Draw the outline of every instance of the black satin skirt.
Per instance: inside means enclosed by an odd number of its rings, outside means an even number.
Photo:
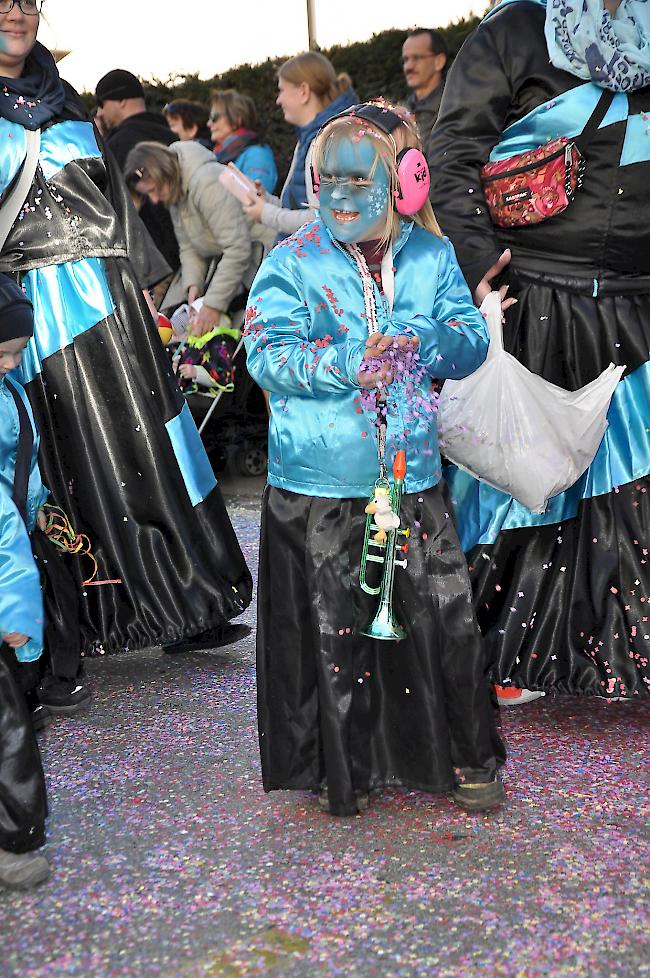
[[[363,593],[358,583],[367,500],[309,497],[267,486],[263,503],[258,594],[257,666],[259,733],[264,789],[317,789],[326,780],[332,814],[355,814],[355,794],[386,785],[406,786],[435,793],[449,790],[457,780],[489,782],[505,759],[505,749],[496,730],[485,674],[484,650],[472,608],[470,583],[443,485],[402,498],[402,527],[412,527],[407,568],[395,568],[394,614],[408,634],[402,642],[376,641],[359,635],[374,617],[378,600]]]
[[[519,302],[505,314],[504,346],[533,372],[562,387],[573,391],[592,381],[611,362],[626,365],[625,378],[634,381],[626,406],[629,421],[616,432],[612,428],[612,472],[616,471],[616,489],[581,499],[576,514],[558,524],[524,526],[501,531],[494,544],[476,546],[468,555],[477,615],[487,645],[491,679],[526,688],[606,696],[648,695],[650,691],[648,620],[650,613],[650,481],[646,462],[650,454],[650,403],[648,379],[650,340],[650,279],[602,279],[595,298],[593,279],[559,275],[538,262],[536,267],[511,271],[511,291]]]
[[[0,646],[0,848],[15,853],[24,853],[39,847],[45,842],[45,819],[47,814],[46,791],[41,761],[23,691],[20,684],[13,650],[3,642]]]
[[[88,654],[99,642],[106,652],[147,647],[176,641],[237,616],[250,604],[253,582],[217,486],[197,506],[192,504],[165,425],[178,414],[183,402],[157,332],[147,320],[148,313],[129,264],[122,259],[105,259],[116,313],[76,337],[73,343],[43,361],[42,372],[26,386],[41,436],[40,464],[44,483],[51,489],[54,501],[67,512],[76,531],[87,535],[98,565],[97,580],[118,580],[122,583],[82,586],[93,570],[88,557],[72,558],[69,563],[79,586],[82,644]]]

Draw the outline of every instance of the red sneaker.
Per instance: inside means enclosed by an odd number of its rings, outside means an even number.
[[[509,686],[506,687],[495,684],[494,688],[499,705],[507,707],[520,705],[527,702],[537,699],[546,695],[543,691],[535,691]]]

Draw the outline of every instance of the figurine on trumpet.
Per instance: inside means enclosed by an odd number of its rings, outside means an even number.
[[[472,301],[449,243],[441,236],[428,200],[428,172],[412,118],[384,104],[365,103],[327,122],[314,142],[312,178],[321,214],[269,253],[252,286],[246,320],[247,365],[253,378],[270,394],[269,471],[263,503],[258,594],[257,673],[259,734],[264,789],[315,790],[321,805],[335,815],[355,815],[367,806],[370,794],[386,785],[447,793],[466,809],[483,810],[500,804],[505,796],[498,772],[506,754],[494,724],[480,636],[472,608],[469,581],[440,468],[436,427],[435,379],[467,376],[484,362],[488,341],[484,320]]]

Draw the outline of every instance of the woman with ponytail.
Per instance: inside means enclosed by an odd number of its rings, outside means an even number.
[[[278,72],[278,95],[276,102],[282,109],[286,121],[296,127],[298,138],[288,175],[279,199],[258,186],[258,200],[243,208],[249,218],[277,230],[279,238],[295,232],[304,222],[314,219],[313,200],[309,199],[306,181],[309,165],[308,156],[311,145],[320,128],[332,117],[358,101],[350,77],[344,73],[337,75],[330,61],[318,52],[308,51],[291,58],[282,65]]]

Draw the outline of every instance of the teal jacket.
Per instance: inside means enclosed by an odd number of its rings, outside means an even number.
[[[33,558],[29,536],[34,529],[38,510],[43,506],[49,494],[41,479],[37,458],[39,441],[29,403],[22,386],[10,377],[0,378],[0,634],[20,632],[30,637],[29,643],[16,651],[18,661],[32,661],[41,655],[43,644],[43,605],[38,571]],[[10,387],[16,391],[26,408],[27,416],[32,427],[33,441],[26,505],[26,525],[13,502],[14,482],[20,426],[18,411]]]
[[[301,494],[338,498],[368,497],[378,476],[376,432],[373,413],[365,410],[357,378],[368,336],[361,280],[352,257],[332,238],[321,220],[309,223],[277,246],[261,265],[250,292],[245,331],[249,373],[262,388],[271,392],[268,481],[271,485]],[[396,449],[407,450],[406,492],[419,492],[436,484],[441,477],[432,381],[439,378],[463,378],[478,368],[487,356],[488,338],[484,319],[475,306],[449,242],[405,220],[393,248],[394,296],[392,312],[383,292],[375,285],[375,298],[381,330],[389,335],[411,329],[419,338],[420,365],[426,373],[415,391],[408,379],[389,388],[387,459],[390,463]]]
[[[14,503],[3,487],[0,487],[0,636],[15,632],[29,635],[28,643],[15,651],[18,660],[23,662],[37,660],[43,652],[43,606],[39,575],[32,553],[29,537],[24,523]]]

